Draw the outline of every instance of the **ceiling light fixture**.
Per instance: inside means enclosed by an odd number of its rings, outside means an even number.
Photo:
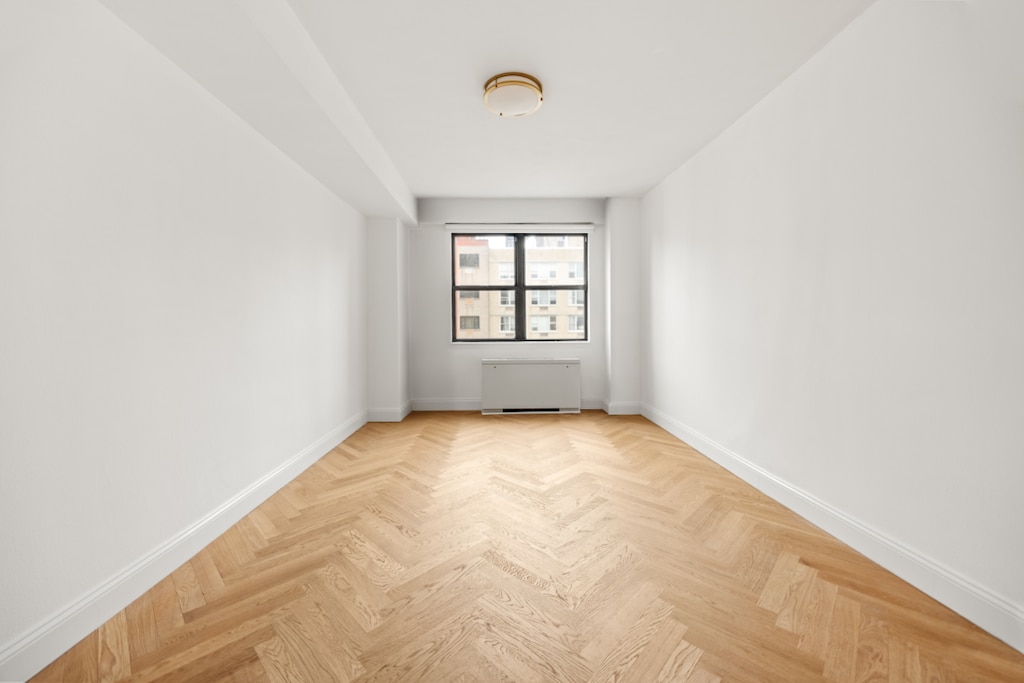
[[[541,84],[539,80],[528,74],[516,72],[507,72],[491,77],[484,85],[484,104],[492,112],[502,117],[517,117],[526,116],[533,113],[539,109],[543,101],[543,93]]]

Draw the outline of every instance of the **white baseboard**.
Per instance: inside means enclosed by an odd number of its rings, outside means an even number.
[[[185,529],[67,606],[0,648],[0,681],[23,681],[34,675],[177,568],[358,429],[366,422],[366,413],[360,413],[334,429],[189,527]]]
[[[603,401],[601,407],[608,415],[638,415],[642,413],[642,408],[640,403],[626,402],[613,402]]]
[[[412,410],[418,412],[443,411],[480,411],[482,407],[482,402],[480,398],[476,398],[451,399],[439,398],[412,399]]]
[[[397,409],[385,409],[383,408],[367,410],[367,422],[401,422],[407,417],[412,410],[412,403],[407,401],[404,405]]]
[[[1024,607],[992,591],[933,559],[923,555],[758,466],[648,404],[642,404],[642,415],[747,482],[914,586],[929,595],[1019,651],[1024,652]]]

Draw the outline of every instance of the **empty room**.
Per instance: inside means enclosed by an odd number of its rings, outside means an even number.
[[[374,681],[1007,682],[1024,680],[1024,138],[1024,3],[1017,0],[376,0],[6,0],[0,3],[0,681]]]

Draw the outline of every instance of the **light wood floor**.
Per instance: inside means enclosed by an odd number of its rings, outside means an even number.
[[[484,416],[466,413],[416,413],[400,424],[369,424],[32,680],[41,681],[640,681],[862,682],[873,681],[1024,681],[1024,657],[751,488],[644,419],[589,412],[579,416]]]

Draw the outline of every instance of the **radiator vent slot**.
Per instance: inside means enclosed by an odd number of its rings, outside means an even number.
[[[482,359],[482,413],[487,414],[520,413],[579,413],[581,408],[580,387],[580,359],[548,358],[544,359]]]

